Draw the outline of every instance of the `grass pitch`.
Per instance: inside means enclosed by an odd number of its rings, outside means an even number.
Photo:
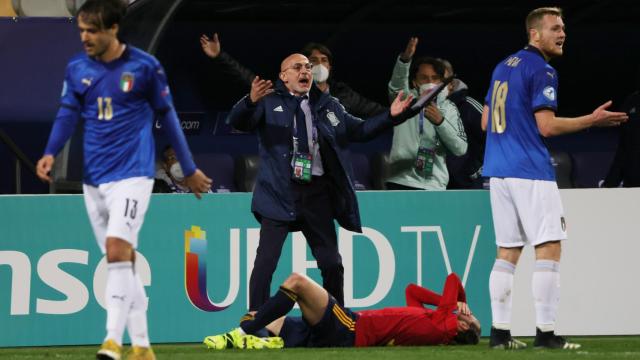
[[[223,360],[227,359],[238,360],[290,360],[327,360],[338,359],[361,360],[458,359],[563,359],[601,359],[605,360],[622,359],[640,359],[640,336],[626,336],[622,337],[571,337],[569,340],[583,344],[579,351],[553,350],[537,350],[529,348],[525,350],[511,351],[489,350],[486,339],[476,346],[393,347],[359,348],[295,349],[271,350],[224,350],[220,351],[208,350],[201,344],[161,344],[153,346],[158,359],[194,360],[207,359]],[[79,346],[74,347],[12,348],[0,349],[0,360],[17,359],[21,360],[34,359],[93,359],[98,346]],[[523,339],[531,348],[533,339]]]

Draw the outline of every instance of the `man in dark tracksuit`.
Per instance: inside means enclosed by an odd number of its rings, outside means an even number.
[[[250,310],[255,310],[269,299],[271,282],[287,233],[294,231],[302,231],[316,259],[323,278],[323,287],[336,298],[340,304],[344,304],[342,260],[338,250],[334,219],[347,230],[362,232],[357,201],[353,185],[352,169],[347,156],[347,143],[368,140],[406,119],[409,112],[410,97],[402,101],[398,96],[388,111],[364,121],[347,113],[338,100],[312,86],[311,65],[306,57],[300,54],[293,54],[282,62],[279,78],[274,89],[271,81],[254,78],[250,93],[234,106],[229,116],[232,126],[241,131],[257,131],[259,142],[260,167],[253,195],[252,211],[261,224],[260,240],[250,281]],[[303,163],[311,158],[307,175],[298,165]]]
[[[466,153],[461,156],[455,156],[448,154],[446,158],[447,167],[449,172],[449,183],[446,189],[482,189],[483,181],[480,175],[482,167],[484,155],[485,133],[481,127],[482,105],[468,95],[468,87],[460,79],[455,79],[452,83],[450,93],[447,99],[453,102],[458,108],[467,138],[468,147]]]

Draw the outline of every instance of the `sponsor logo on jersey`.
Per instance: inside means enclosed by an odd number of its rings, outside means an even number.
[[[92,80],[92,78],[82,78],[81,81],[83,84],[87,86],[91,86]]]
[[[546,86],[548,87],[544,88],[543,93],[544,96],[551,101],[554,101],[556,97],[555,90],[552,86]]]
[[[284,111],[281,105],[278,106],[272,110],[275,112],[282,112]]]
[[[126,93],[132,90],[134,85],[134,74],[129,72],[124,72],[121,77],[120,82],[120,89],[124,92]]]

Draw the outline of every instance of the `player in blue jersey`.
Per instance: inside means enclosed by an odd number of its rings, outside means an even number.
[[[160,119],[180,162],[190,189],[199,197],[211,188],[211,181],[194,164],[176,115],[162,67],[153,56],[119,41],[117,37],[120,22],[126,11],[126,5],[120,0],[88,0],[78,11],[78,26],[85,53],[75,56],[68,64],[63,87],[61,103],[44,155],[37,163],[38,176],[45,181],[51,181],[49,173],[54,163],[54,157],[70,137],[78,120],[84,121],[84,167],[83,190],[86,207],[97,241],[108,262],[108,272],[105,296],[107,315],[106,325],[107,335],[97,355],[98,359],[121,359],[123,333],[126,326],[133,345],[127,359],[156,359],[149,343],[146,318],[147,300],[144,287],[134,267],[138,236],[148,205],[153,184],[155,147],[152,132],[154,117]]]
[[[574,118],[556,117],[558,74],[547,62],[552,58],[562,55],[566,35],[560,8],[538,8],[528,14],[526,21],[529,42],[527,46],[499,63],[493,73],[482,116],[482,125],[487,134],[483,175],[490,177],[490,199],[498,249],[497,256],[489,281],[492,311],[492,323],[490,346],[494,348],[514,349],[525,348],[526,344],[511,337],[510,330],[513,277],[514,272],[524,244],[535,246],[536,259],[532,282],[532,288],[536,312],[536,336],[533,346],[540,348],[577,349],[580,345],[568,342],[554,333],[559,297],[559,265],[562,241],[567,238],[563,209],[549,153],[541,138],[578,131],[593,126],[615,126],[627,120],[626,114],[605,110],[611,105],[610,101],[599,107],[590,114]]]

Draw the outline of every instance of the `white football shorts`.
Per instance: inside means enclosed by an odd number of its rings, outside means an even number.
[[[103,254],[106,253],[106,237],[115,237],[127,241],[136,250],[138,243],[138,234],[142,226],[149,203],[154,180],[146,177],[134,177],[102,184],[96,187],[84,183],[83,191],[86,208],[97,242]]]
[[[566,224],[560,194],[556,182],[552,181],[523,179],[517,178],[490,178],[490,197],[494,227],[496,236],[496,244],[501,247],[509,248],[514,247],[521,247],[528,244],[534,246],[547,242],[567,239]]]

